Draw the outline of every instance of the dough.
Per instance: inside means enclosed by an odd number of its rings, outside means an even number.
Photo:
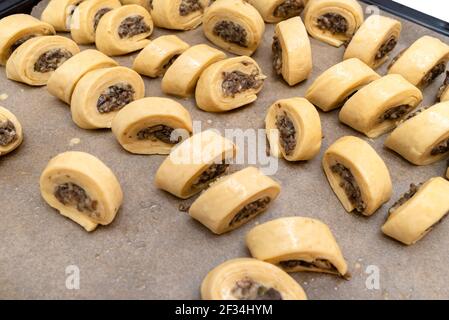
[[[180,30],[190,30],[196,28],[201,24],[204,11],[209,6],[209,0],[152,0],[152,6],[151,13],[154,19],[155,25],[162,28]]]
[[[154,28],[152,18],[149,12],[144,7],[137,5],[126,5],[113,10],[105,14],[98,24],[95,39],[96,47],[102,52],[109,56],[113,56],[124,55],[142,49],[150,43],[149,37],[152,33]]]
[[[242,0],[217,0],[206,10],[203,20],[203,28],[205,36],[213,43],[219,47],[224,49],[234,54],[251,56],[255,52],[262,40],[265,28],[264,22],[258,11],[248,3]]]
[[[276,23],[289,18],[300,15],[304,9],[308,1],[309,0],[247,0],[247,2],[254,6],[259,12],[265,22],[270,23]]]
[[[169,154],[173,147],[185,139],[189,137],[192,132],[192,120],[188,111],[179,103],[170,99],[164,98],[150,97],[135,101],[131,103],[118,112],[112,123],[112,130],[116,138],[122,147],[131,153],[140,154]]]
[[[390,210],[388,218],[386,222],[382,227],[383,233],[407,245],[412,245],[421,239],[449,213],[449,204],[448,200],[449,188],[449,182],[440,176],[432,179],[421,185],[411,185],[410,190],[399,199]]]
[[[356,0],[309,0],[304,13],[305,17],[304,22],[308,32],[312,37],[336,47],[339,47],[350,41],[363,22],[364,18],[362,7]]]
[[[375,70],[387,61],[389,57],[388,55],[394,50],[399,40],[402,27],[401,22],[384,16],[376,15],[371,15],[362,25],[352,39],[347,48],[344,55],[344,59],[357,58]]]
[[[244,56],[226,59],[215,63],[204,70],[197,84],[195,97],[197,105],[200,109],[210,112],[223,112],[238,108],[253,102],[257,99],[257,94],[262,90],[264,82],[266,78],[256,61],[249,57]]]
[[[201,194],[191,206],[189,212],[190,216],[200,222],[215,234],[223,234],[239,227],[266,210],[277,197],[281,188],[279,184],[270,178],[266,176],[258,169],[254,167],[247,167],[247,168],[219,179],[208,189]]]
[[[221,51],[204,44],[200,44],[191,47],[178,57],[167,70],[162,80],[162,92],[182,97],[188,97],[193,94],[199,78],[203,71],[210,65],[218,61],[225,59],[226,55]]]
[[[236,147],[233,142],[223,137],[211,129],[195,134],[175,148],[165,160],[159,168],[155,177],[155,184],[158,188],[166,191],[182,199],[186,199],[205,189],[211,183],[224,174],[236,155]]]
[[[438,39],[428,36],[423,36],[410,46],[410,47],[395,58],[389,68],[388,74],[400,74],[407,80],[414,85],[422,88],[426,87],[445,71],[447,62],[449,59],[449,46]]]
[[[307,32],[300,17],[295,17],[277,24],[275,30],[275,35],[273,39],[272,49],[273,55],[273,66],[276,73],[284,78],[287,83],[291,86],[295,85],[305,80],[310,76],[313,67],[311,46]]]
[[[449,166],[446,173],[446,178],[449,179]]]
[[[417,107],[423,99],[423,95],[419,89],[412,85],[400,75],[388,75],[372,82],[360,90],[346,102],[339,114],[340,121],[371,138],[376,138],[392,130],[409,112]]]
[[[321,272],[340,275],[344,277],[348,277],[348,269],[347,264],[337,243],[331,231],[327,225],[320,221],[315,219],[303,217],[288,217],[273,220],[254,227],[246,236],[246,244],[253,257],[260,260],[271,263],[289,272],[306,271]]]
[[[51,0],[46,7],[43,12],[41,16],[41,20],[48,23],[54,27],[56,31],[65,32],[70,31],[72,17],[75,11],[76,7],[80,5],[84,0]]]
[[[29,15],[23,14],[14,14],[1,19],[0,20],[0,65],[5,65],[11,54],[22,44],[33,37],[43,35],[54,35],[55,31],[52,26]]]
[[[449,102],[444,102],[436,105],[423,111],[399,125],[388,137],[385,142],[385,146],[401,155],[403,158],[416,165],[429,165],[441,160],[449,155]]]
[[[134,61],[133,68],[134,70],[143,75],[155,78],[163,75],[176,59],[190,47],[187,43],[183,41],[174,35],[166,35],[158,38],[153,41],[140,52]]]
[[[67,217],[79,224],[89,232],[95,230],[98,224],[107,225],[113,221],[117,212],[122,204],[123,194],[119,182],[111,170],[102,162],[97,158],[87,153],[81,152],[65,152],[51,159],[41,176],[40,181],[40,186],[41,194],[45,201],[52,207],[58,210],[62,215]]]
[[[296,161],[309,160],[315,157],[319,152],[321,147],[322,137],[321,123],[319,114],[314,106],[304,98],[292,98],[276,101],[269,109],[265,119],[265,126],[271,152],[274,156],[283,157],[289,161]]]
[[[56,36],[39,36],[29,40],[19,47],[10,57],[6,65],[6,74],[9,79],[16,81],[25,83],[32,86],[41,86],[46,85],[49,78],[56,69],[73,56],[81,52],[76,43],[66,37]]]
[[[301,286],[291,277],[285,272],[279,268],[268,263],[254,259],[246,258],[240,258],[238,259],[228,260],[210,271],[203,281],[201,287],[201,295],[203,300],[307,300],[307,296]]]
[[[330,68],[318,77],[308,89],[306,93],[306,98],[312,103],[323,111],[327,112],[340,107],[357,91],[371,82],[380,78],[378,74],[365,64],[358,59],[355,58],[344,61]]]
[[[71,112],[73,121],[81,128],[86,129],[90,129],[111,128],[112,121],[120,109],[132,102],[145,97],[145,86],[143,80],[138,73],[131,69],[119,66],[117,67],[105,68],[94,70],[89,72],[80,79],[73,92],[71,103]]]
[[[440,86],[437,97],[437,100],[441,102],[449,101],[449,71],[446,71],[446,77],[442,85]]]
[[[88,49],[72,57],[52,73],[47,83],[47,88],[49,93],[68,104],[70,104],[73,91],[79,80],[88,72],[96,69],[117,66],[117,62],[96,50]]]
[[[136,4],[142,6],[147,9],[147,10],[151,12],[152,8],[152,4],[154,0],[120,0],[120,2],[124,5],[132,4]]]
[[[0,106],[0,157],[5,155],[11,152],[19,147],[23,141],[23,132],[22,127],[19,121],[14,114],[5,108]]]
[[[356,137],[350,136],[346,136],[341,138],[329,147],[323,158],[323,166],[325,173],[332,188],[347,212],[352,212],[369,216],[376,212],[379,207],[390,199],[392,192],[392,184],[389,172],[384,162],[373,148],[365,141]]]

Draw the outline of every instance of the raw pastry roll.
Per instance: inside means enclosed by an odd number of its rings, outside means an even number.
[[[192,95],[202,72],[210,65],[226,58],[226,55],[221,51],[204,44],[200,44],[191,47],[178,57],[167,70],[162,80],[162,91],[165,93],[185,97]]]
[[[217,0],[206,10],[203,20],[203,27],[205,35],[210,41],[219,47],[235,54],[249,56],[253,54],[261,42],[265,27],[264,21],[257,10],[248,3],[242,0]]]
[[[200,109],[210,112],[223,112],[238,108],[253,102],[257,99],[257,94],[262,90],[264,82],[266,78],[256,61],[249,57],[245,56],[241,56],[220,61],[213,64],[204,70],[197,84],[195,97],[197,105]]]
[[[73,15],[76,9],[84,0],[51,0],[46,7],[43,12],[41,16],[41,20],[48,23],[54,27],[56,31],[65,32],[70,31],[70,28]]]
[[[19,121],[14,114],[5,108],[0,106],[0,157],[5,155],[9,153],[18,148],[23,141],[23,134],[22,127]]]
[[[123,195],[119,182],[111,170],[101,161],[92,155],[82,152],[65,152],[53,158],[48,164],[41,176],[40,181],[40,186],[41,194],[45,201],[52,207],[58,210],[62,215],[67,217],[79,224],[89,232],[95,230],[98,224],[105,225],[110,224],[113,220],[122,203]]]
[[[364,86],[381,77],[378,74],[365,64],[358,59],[355,58],[344,61],[330,68],[318,77],[308,89],[306,93],[306,98],[312,103],[323,111],[327,112],[340,107],[356,92]]]
[[[438,93],[437,98],[440,102],[449,101],[449,71],[446,71],[446,77],[443,83],[440,87]]]
[[[394,49],[398,43],[402,27],[401,22],[390,18],[378,15],[372,15],[365,21],[353,37],[346,50],[344,55],[344,59],[357,58],[372,68],[375,69],[385,63],[389,56],[388,56]]]
[[[46,85],[48,80],[53,72],[60,66],[69,59],[80,52],[80,50],[75,42],[65,37],[57,36],[40,36],[29,40],[19,47],[10,57],[6,65],[6,74],[9,79],[25,83],[32,86],[41,86]]]
[[[389,172],[384,162],[377,153],[368,143],[361,139],[351,136],[346,136],[338,140],[328,148],[323,158],[323,167],[328,180],[333,190],[347,212],[353,212],[367,216],[372,215],[379,207],[390,199],[392,192],[392,184]]]
[[[143,75],[155,78],[163,75],[176,59],[190,47],[187,43],[183,41],[174,35],[166,35],[158,38],[153,41],[140,52],[134,61],[133,68],[134,70]]]
[[[97,69],[117,66],[117,62],[96,50],[88,49],[72,57],[52,73],[47,83],[47,88],[49,93],[68,104],[70,104],[73,91],[77,83],[84,75],[90,71]]]
[[[133,70],[125,67],[118,66],[118,67],[105,68],[94,70],[83,76],[77,84],[74,90],[71,101],[71,112],[73,121],[81,128],[86,129],[90,129],[111,128],[112,121],[117,114],[122,108],[135,100],[142,99],[145,95],[145,88],[143,80],[140,75]]]
[[[266,176],[258,169],[254,167],[249,167],[222,178],[212,184],[212,186],[201,194],[191,206],[189,212],[190,216],[200,222],[215,234],[223,234],[239,227],[266,210],[277,197],[281,189],[279,184],[270,178]]]
[[[388,75],[372,82],[360,90],[346,102],[339,114],[340,121],[371,138],[375,138],[393,129],[409,112],[417,107],[424,98],[420,90],[411,84],[400,75]]]
[[[420,112],[416,115],[399,125],[388,137],[385,142],[385,146],[401,155],[403,158],[416,165],[428,165],[439,161],[449,155],[449,102],[442,102],[432,107]]]
[[[182,199],[186,199],[205,189],[211,183],[224,174],[225,174],[230,164],[236,156],[236,147],[233,142],[223,137],[211,129],[196,134],[186,140],[173,150],[158,169],[155,179],[155,185],[159,188],[168,192]]]
[[[309,160],[315,157],[319,152],[321,147],[322,137],[321,123],[319,114],[314,106],[304,98],[291,98],[277,101],[269,109],[265,121],[266,132],[270,146],[271,153],[278,157],[282,156],[289,161],[294,161]]]
[[[47,23],[41,21],[29,15],[23,14],[16,14],[0,19],[0,64],[5,65],[10,55],[21,45],[33,37],[44,35],[54,35],[55,31],[53,27]]]
[[[123,5],[134,4],[142,6],[147,9],[147,10],[151,12],[152,6],[152,4],[154,0],[120,0],[120,1]]]
[[[209,6],[209,0],[153,0],[151,12],[153,18],[156,26],[163,28],[179,30],[190,30],[196,28],[201,24],[204,11]]]
[[[201,287],[201,296],[203,300],[307,300],[307,296],[301,286],[291,277],[285,272],[279,268],[271,264],[251,258],[240,258],[238,259],[228,260],[210,271],[203,281]]]
[[[445,71],[447,63],[449,59],[449,46],[438,39],[428,36],[424,36],[411,45],[408,49],[403,52],[396,57],[389,68],[389,74],[400,74],[407,80],[414,85],[422,88],[426,87]]]
[[[315,219],[302,217],[289,217],[276,219],[254,227],[246,236],[246,243],[252,256],[256,259],[271,263],[278,266],[288,272],[306,271],[321,272],[340,275],[344,277],[348,277],[348,269],[347,264],[337,243],[331,231],[327,225],[320,221]]]
[[[449,182],[440,176],[432,179],[423,184],[416,185],[412,184],[409,191],[402,196],[393,206],[389,211],[389,215],[387,221],[382,227],[383,233],[407,245],[412,245],[421,239],[449,213],[449,204],[448,200],[449,188]]]
[[[270,23],[276,23],[281,21],[295,16],[299,16],[303,11],[308,1],[309,0],[246,0],[257,9],[265,22]]]
[[[151,97],[138,100],[131,103],[118,112],[112,123],[112,130],[117,140],[124,149],[132,153],[139,154],[169,154],[173,147],[185,139],[189,137],[192,131],[192,121],[189,112],[180,104],[170,99]]]
[[[363,11],[361,5],[355,0],[309,0],[304,13],[305,17],[304,22],[308,32],[312,37],[336,47],[338,47],[350,41],[353,36],[362,24],[364,19]]]
[[[127,5],[115,9],[105,14],[98,24],[95,37],[95,41],[97,49],[109,56],[124,55],[142,49],[150,43],[149,37],[153,31],[153,21],[151,15],[144,7],[137,5]]]
[[[275,35],[273,39],[272,49],[273,55],[273,66],[276,73],[284,78],[287,83],[291,86],[295,85],[303,81],[309,77],[313,67],[311,46],[307,32],[300,17],[295,17],[277,24],[275,30]]]

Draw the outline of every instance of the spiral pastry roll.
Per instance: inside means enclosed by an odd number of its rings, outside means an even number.
[[[400,75],[388,75],[372,82],[360,90],[346,102],[339,114],[340,121],[371,138],[375,138],[392,130],[409,112],[417,107],[424,98],[420,90],[411,84]]]
[[[318,77],[308,89],[306,93],[306,98],[312,103],[323,111],[326,112],[333,110],[340,107],[356,92],[364,86],[381,77],[378,74],[365,64],[358,59],[354,58],[344,61],[330,68]]]
[[[261,42],[265,27],[264,21],[257,10],[248,3],[242,0],[217,0],[206,10],[203,20],[203,29],[206,37],[217,46],[237,55],[244,55],[251,56],[256,50]]]
[[[449,204],[447,195],[449,194],[449,182],[440,176],[429,180],[426,183],[417,185],[412,184],[409,191],[402,196],[393,206],[389,211],[389,215],[386,222],[382,227],[383,233],[407,245],[412,245],[421,239],[449,213]]]
[[[80,52],[80,50],[75,42],[65,37],[57,36],[40,36],[29,40],[19,47],[10,57],[6,65],[6,74],[9,79],[27,84],[33,86],[41,86],[46,85],[48,80],[53,72],[60,66],[69,59]]]
[[[189,212],[190,216],[200,222],[215,234],[223,234],[239,227],[258,215],[267,210],[270,205],[277,197],[281,188],[279,184],[270,178],[266,176],[258,169],[254,167],[249,167],[222,178],[212,184],[212,186],[201,194],[191,206]]]
[[[307,296],[302,288],[296,281],[280,268],[268,263],[254,259],[246,258],[240,258],[238,259],[228,260],[210,271],[203,281],[201,287],[201,296],[203,300],[307,300]]]
[[[65,216],[79,224],[89,232],[95,230],[98,224],[107,225],[113,221],[122,203],[123,195],[119,182],[111,170],[101,161],[92,155],[82,152],[65,152],[51,159],[40,178],[40,185],[41,195],[48,204],[59,211],[61,215]]]
[[[130,4],[134,4],[139,5],[145,8],[149,11],[151,12],[152,8],[152,4],[154,0],[120,0],[121,4],[126,5]]]
[[[328,273],[348,277],[348,269],[347,264],[337,243],[329,227],[321,221],[314,219],[302,217],[289,217],[273,220],[255,227],[246,235],[246,243],[252,256],[256,259],[271,263],[278,266],[288,272],[307,271]]]
[[[41,21],[29,15],[23,14],[16,14],[0,19],[0,65],[5,65],[11,54],[20,46],[27,41],[34,37],[44,35],[54,35],[56,30],[49,24]]]
[[[154,19],[155,25],[162,28],[180,30],[190,30],[199,26],[202,22],[204,10],[209,6],[209,0],[152,0],[152,6],[151,13]]]
[[[43,11],[41,16],[41,20],[53,26],[56,31],[65,32],[70,31],[71,24],[74,13],[76,9],[84,0],[51,0]]]
[[[204,44],[200,44],[191,47],[178,57],[167,70],[162,80],[162,92],[182,97],[188,97],[192,95],[202,72],[210,65],[226,58],[226,55],[221,51]]]
[[[291,86],[295,85],[303,81],[309,77],[313,67],[311,46],[307,32],[300,17],[295,17],[277,24],[275,30],[275,35],[273,39],[272,49],[273,55],[273,67],[277,74],[282,76],[287,83]]]
[[[241,107],[255,101],[258,93],[262,90],[264,82],[266,78],[256,61],[249,57],[245,56],[241,56],[220,61],[215,63],[210,66],[202,73],[197,85],[195,94],[197,106],[204,111],[213,112],[222,112],[227,111]]]
[[[19,121],[14,114],[5,108],[0,106],[0,157],[5,155],[13,151],[19,147],[23,141],[23,134],[22,127]]]
[[[264,21],[268,23],[276,23],[290,18],[295,16],[299,16],[303,11],[308,1],[309,0],[246,0],[258,10]]]
[[[401,22],[390,18],[378,15],[372,15],[365,21],[353,37],[346,50],[344,55],[344,59],[357,58],[375,70],[387,61],[389,53],[393,51],[397,44],[400,36],[402,27]]]
[[[112,123],[112,130],[116,138],[122,147],[129,152],[136,154],[169,154],[173,147],[184,140],[189,137],[192,131],[192,121],[189,112],[180,104],[170,99],[151,97],[138,100],[131,103],[118,112]]]
[[[91,71],[82,77],[75,87],[71,101],[71,112],[73,121],[81,128],[86,129],[90,129],[111,128],[112,120],[123,107],[135,100],[143,98],[145,94],[145,88],[143,80],[138,73],[131,69],[119,66],[119,67],[104,68]]]
[[[223,137],[211,129],[196,134],[186,140],[173,150],[158,169],[155,179],[155,184],[158,188],[166,191],[182,199],[186,199],[205,189],[211,183],[224,174],[225,174],[230,164],[236,156],[236,147],[233,142]]]
[[[88,49],[72,57],[52,73],[47,83],[47,89],[49,93],[70,105],[72,94],[76,85],[81,78],[87,73],[96,69],[111,67],[117,66],[117,62],[96,50]]]
[[[423,111],[419,110],[417,115],[411,114],[413,117],[400,124],[388,137],[385,142],[385,146],[401,155],[403,158],[416,165],[428,165],[439,161],[449,155],[449,102],[442,102]]]
[[[361,139],[351,136],[346,136],[338,140],[328,148],[323,158],[323,167],[328,180],[333,190],[339,199],[346,211],[369,216],[373,214],[379,207],[390,199],[392,192],[392,183],[388,169],[383,161],[377,153],[368,143]]]
[[[446,75],[445,79],[443,83],[440,87],[437,96],[437,100],[441,102],[449,101],[449,71],[446,71]]]
[[[190,47],[187,43],[183,41],[174,35],[166,35],[158,38],[153,41],[140,52],[134,61],[132,68],[140,74],[155,78],[163,75],[176,59]]]
[[[315,157],[319,152],[321,147],[322,137],[321,123],[319,114],[314,106],[304,98],[291,98],[277,101],[269,109],[265,119],[266,132],[270,146],[271,153],[277,157],[281,156],[290,161],[294,161],[309,160]]]

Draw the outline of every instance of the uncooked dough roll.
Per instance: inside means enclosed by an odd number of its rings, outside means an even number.
[[[446,77],[443,83],[440,87],[437,96],[437,100],[439,100],[441,102],[449,101],[449,71],[446,71]]]
[[[54,35],[56,30],[49,24],[41,21],[29,15],[23,14],[16,14],[0,19],[0,65],[5,65],[9,57],[21,44],[34,37],[44,35]]]
[[[274,69],[278,75],[282,75],[286,82],[291,86],[295,85],[303,81],[309,77],[313,67],[311,45],[307,32],[300,17],[295,17],[277,24],[275,30],[275,35],[273,39],[272,49],[273,55],[273,65]]]
[[[221,51],[204,44],[196,45],[188,49],[176,59],[166,72],[162,80],[162,91],[165,93],[175,95],[182,97],[187,97],[193,94],[196,85],[200,76],[205,69],[212,64],[218,61],[225,59],[226,55]]]
[[[203,281],[201,287],[201,296],[203,300],[307,300],[307,296],[302,288],[296,281],[280,268],[268,263],[254,259],[246,258],[240,258],[238,259],[228,260],[210,271]]]
[[[73,91],[79,80],[88,72],[96,69],[117,66],[117,62],[96,50],[88,49],[72,57],[52,73],[47,83],[47,88],[49,93],[65,102],[65,103],[70,104]]]
[[[242,0],[217,0],[206,10],[203,20],[203,29],[206,37],[213,43],[221,48],[238,55],[252,55],[259,46],[261,42],[265,27],[264,21],[257,10],[248,3]]]
[[[67,217],[79,224],[89,232],[95,230],[98,224],[107,225],[113,221],[122,203],[123,195],[119,182],[111,170],[101,161],[92,155],[82,152],[66,152],[56,156],[50,161],[40,177],[40,186],[41,194],[45,201],[52,207],[58,210],[62,215]]]
[[[10,57],[6,65],[6,74],[9,79],[25,83],[32,86],[41,86],[46,85],[48,80],[53,72],[60,66],[69,59],[80,52],[80,50],[75,42],[65,37],[57,36],[40,36],[29,40],[19,47]]]
[[[147,9],[147,10],[151,12],[152,8],[152,4],[154,0],[120,0],[120,2],[124,5],[132,4],[136,4],[142,6]]]
[[[41,20],[48,23],[54,27],[56,31],[65,32],[70,31],[72,17],[75,11],[76,7],[80,5],[84,0],[50,0],[47,6],[42,13]]]
[[[140,154],[169,154],[173,147],[189,137],[192,131],[192,120],[188,111],[179,103],[170,99],[164,98],[150,97],[135,101],[126,106],[118,112],[112,123],[112,130],[116,138],[122,147],[131,153]]]
[[[305,10],[305,18],[304,22],[309,34],[316,39],[324,42],[336,47],[338,47],[350,41],[353,36],[362,24],[364,19],[363,11],[361,5],[355,0],[310,0]]]
[[[117,115],[118,111],[128,104],[145,96],[145,86],[143,80],[140,75],[133,70],[125,67],[117,66],[119,67],[104,68],[91,71],[82,77],[74,89],[71,101],[71,112],[73,121],[81,128],[86,129],[90,129],[111,128],[113,118]]]
[[[449,182],[441,177],[432,178],[422,185],[416,185],[412,184],[409,191],[402,196],[393,206],[389,211],[389,215],[387,221],[382,227],[383,233],[407,245],[412,245],[421,239],[449,213],[449,204],[448,200],[449,188]]]
[[[265,119],[265,126],[271,152],[275,156],[282,156],[289,161],[298,161],[309,160],[315,157],[319,152],[321,147],[322,137],[321,123],[319,114],[314,106],[304,98],[292,98],[276,101],[269,109]]]
[[[281,189],[280,185],[277,182],[266,176],[258,169],[254,167],[249,167],[242,170],[222,178],[213,183],[211,187],[202,193],[191,206],[189,212],[190,216],[200,222],[215,234],[223,234],[239,227],[266,210],[277,197]]]
[[[356,137],[350,136],[346,136],[341,138],[329,147],[323,158],[323,166],[325,173],[332,188],[347,212],[353,212],[367,216],[372,215],[379,207],[390,199],[392,192],[392,184],[389,172],[384,162],[373,148],[365,141]]]
[[[327,225],[320,221],[315,219],[303,217],[288,217],[276,219],[254,227],[246,236],[246,243],[248,248],[254,258],[276,265],[288,272],[306,271],[321,272],[340,275],[344,277],[349,277],[347,264],[337,243],[331,231]]]
[[[23,134],[22,127],[19,121],[14,114],[5,108],[0,106],[0,157],[5,155],[11,152],[19,147],[23,141]]]
[[[165,35],[157,38],[144,48],[138,55],[134,61],[133,66],[134,70],[143,75],[155,78],[163,75],[166,71],[182,53],[183,53],[191,46],[174,35]]]
[[[355,58],[344,61],[330,68],[318,77],[308,89],[306,93],[306,98],[317,107],[326,112],[341,107],[353,94],[364,86],[375,80],[381,78],[378,74],[365,64],[358,59]]]
[[[289,18],[300,15],[304,9],[308,1],[309,0],[246,0],[257,9],[265,22],[270,23],[276,23]]]
[[[436,38],[428,36],[423,36],[415,42],[406,50],[397,56],[393,61],[388,72],[390,74],[400,74],[412,84],[421,88],[425,88],[431,83],[440,75],[445,71],[447,63],[449,59],[449,46]]]
[[[253,102],[257,99],[257,94],[262,90],[264,82],[266,78],[256,61],[249,57],[244,56],[227,59],[214,63],[204,70],[197,84],[195,97],[197,105],[200,109],[210,112],[223,112],[238,108]]]
[[[95,41],[97,49],[109,56],[124,55],[142,49],[151,42],[148,38],[152,33],[154,27],[152,18],[149,12],[141,6],[137,5],[127,5],[115,9],[105,14],[98,24],[95,36]]]
[[[401,155],[403,158],[416,165],[427,165],[435,163],[448,156],[449,152],[449,102],[446,101],[438,104],[422,112],[400,124],[388,137],[385,142],[385,146]]]
[[[402,26],[400,21],[383,16],[377,15],[372,15],[365,21],[353,37],[346,50],[344,55],[344,59],[357,58],[372,68],[375,69],[384,64],[389,57],[388,54],[392,52],[398,43],[400,37]]]
[[[369,84],[360,90],[346,102],[339,114],[340,121],[371,138],[375,138],[393,129],[409,112],[417,107],[424,98],[420,90],[411,84],[400,75],[387,75]]]
[[[155,185],[159,188],[168,192],[182,199],[186,199],[194,195],[204,189],[211,183],[224,174],[225,174],[230,164],[236,156],[236,147],[233,142],[223,137],[211,129],[196,134],[186,140],[173,150],[158,169],[155,178]]]
[[[151,13],[154,19],[155,25],[162,28],[181,30],[190,30],[196,28],[201,24],[204,11],[209,6],[209,0],[152,0],[152,6]]]

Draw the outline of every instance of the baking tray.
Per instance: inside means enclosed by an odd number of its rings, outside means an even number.
[[[443,222],[415,246],[407,247],[382,235],[380,228],[386,217],[387,209],[411,184],[444,174],[446,167],[445,161],[426,167],[415,167],[383,147],[384,137],[374,140],[367,139],[338,121],[338,111],[321,114],[324,138],[321,154],[312,161],[292,163],[281,160],[274,178],[282,184],[282,193],[269,210],[235,231],[218,237],[179,210],[179,205],[187,203],[153,187],[153,176],[165,157],[131,155],[120,147],[109,130],[89,131],[80,129],[72,122],[68,107],[47,93],[45,88],[33,88],[6,80],[4,67],[0,71],[0,97],[5,98],[0,104],[12,110],[22,122],[25,132],[25,141],[19,149],[0,160],[0,298],[131,299],[198,299],[200,283],[209,270],[228,259],[249,256],[244,241],[246,233],[257,224],[285,216],[305,216],[319,219],[330,225],[348,262],[352,277],[349,282],[327,274],[299,273],[292,275],[304,288],[310,299],[441,299],[449,297],[449,258],[447,244],[449,240],[449,221]],[[57,154],[69,150],[86,151],[102,159],[117,175],[125,194],[124,204],[113,223],[88,234],[75,223],[61,216],[41,199],[38,182],[40,174],[50,159]],[[360,217],[346,213],[329,186],[321,168],[321,158],[325,149],[338,138],[345,135],[355,135],[367,140],[379,153],[389,167],[394,185],[394,194],[391,201],[370,218]],[[267,25],[263,42],[254,56],[268,77],[264,88],[256,102],[244,108],[224,114],[204,113],[196,107],[193,99],[177,99],[191,112],[193,119],[201,121],[202,129],[215,128],[223,133],[225,128],[262,129],[266,110],[277,99],[301,96],[319,74],[342,60],[344,48],[336,49],[311,38],[314,61],[313,74],[309,80],[291,89],[273,73],[271,66],[271,45],[274,25]],[[444,36],[402,18],[403,34],[394,55],[408,46],[420,36],[429,35],[448,41]],[[66,286],[66,267],[76,265],[80,271],[80,290],[69,290]],[[208,43],[200,29],[174,33],[190,44]],[[146,96],[162,96],[159,79],[145,78]],[[433,104],[438,87],[444,79],[440,78],[425,91],[425,105]],[[371,270],[379,270],[380,289],[375,290],[365,284]],[[121,65],[130,66],[135,55],[117,58]],[[32,11],[37,17],[45,5],[45,1]],[[172,32],[156,29],[152,38]],[[378,72],[385,74],[385,66]]]

